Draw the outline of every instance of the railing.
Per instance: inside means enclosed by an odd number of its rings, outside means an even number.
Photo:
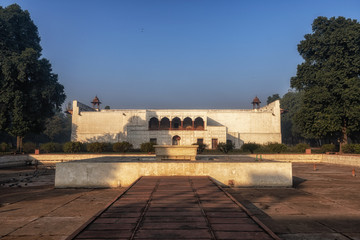
[[[147,129],[152,131],[155,130],[174,130],[191,131],[201,131],[206,129],[202,126],[194,127],[189,126],[187,127],[180,127],[176,128],[168,127],[150,127]]]

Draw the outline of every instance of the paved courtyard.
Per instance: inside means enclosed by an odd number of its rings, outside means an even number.
[[[313,164],[293,163],[294,188],[274,188],[254,189],[250,188],[228,189],[228,192],[246,207],[259,219],[274,232],[283,239],[360,239],[360,177],[352,177],[352,167],[317,163],[315,172]],[[64,239],[105,207],[109,203],[122,193],[126,189],[54,189],[54,170],[42,168],[36,171],[31,167],[22,168],[0,169],[0,239]]]
[[[286,239],[360,239],[360,177],[352,177],[352,167],[346,166],[323,164],[316,164],[316,169],[314,172],[314,164],[309,164],[293,163],[294,188],[284,189],[232,189],[228,190],[231,194],[280,237]]]

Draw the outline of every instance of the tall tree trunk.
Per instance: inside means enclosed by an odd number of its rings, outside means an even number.
[[[20,136],[17,136],[16,150],[16,152],[20,152]]]
[[[344,127],[343,125],[342,130],[340,142],[340,147],[339,151],[342,155],[343,151],[343,145],[348,143],[348,138],[347,133],[346,129],[347,131],[345,120],[344,122]]]
[[[22,152],[23,146],[23,137],[17,136],[17,140],[16,151],[18,152]]]

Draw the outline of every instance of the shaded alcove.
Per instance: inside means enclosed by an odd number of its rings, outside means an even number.
[[[199,117],[195,119],[194,124],[194,128],[197,130],[204,130],[204,120],[200,117]]]
[[[186,117],[183,121],[183,129],[192,129],[193,125],[192,119],[190,117]]]
[[[170,128],[170,120],[166,117],[165,117],[161,119],[160,124],[160,128],[158,129],[163,130],[169,130]]]
[[[156,117],[152,117],[149,121],[149,130],[158,130],[159,128],[159,121]]]
[[[180,118],[176,117],[172,119],[171,126],[172,129],[179,129],[181,126],[181,122]]]

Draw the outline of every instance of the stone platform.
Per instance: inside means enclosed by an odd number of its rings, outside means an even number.
[[[144,176],[209,176],[223,186],[240,187],[292,187],[292,163],[284,162],[263,162],[247,161],[249,162],[233,161],[157,161],[117,162],[116,160],[108,161],[103,161],[100,159],[88,161],[80,161],[56,163],[55,187],[60,188],[102,188],[125,187],[129,186],[138,178]]]

